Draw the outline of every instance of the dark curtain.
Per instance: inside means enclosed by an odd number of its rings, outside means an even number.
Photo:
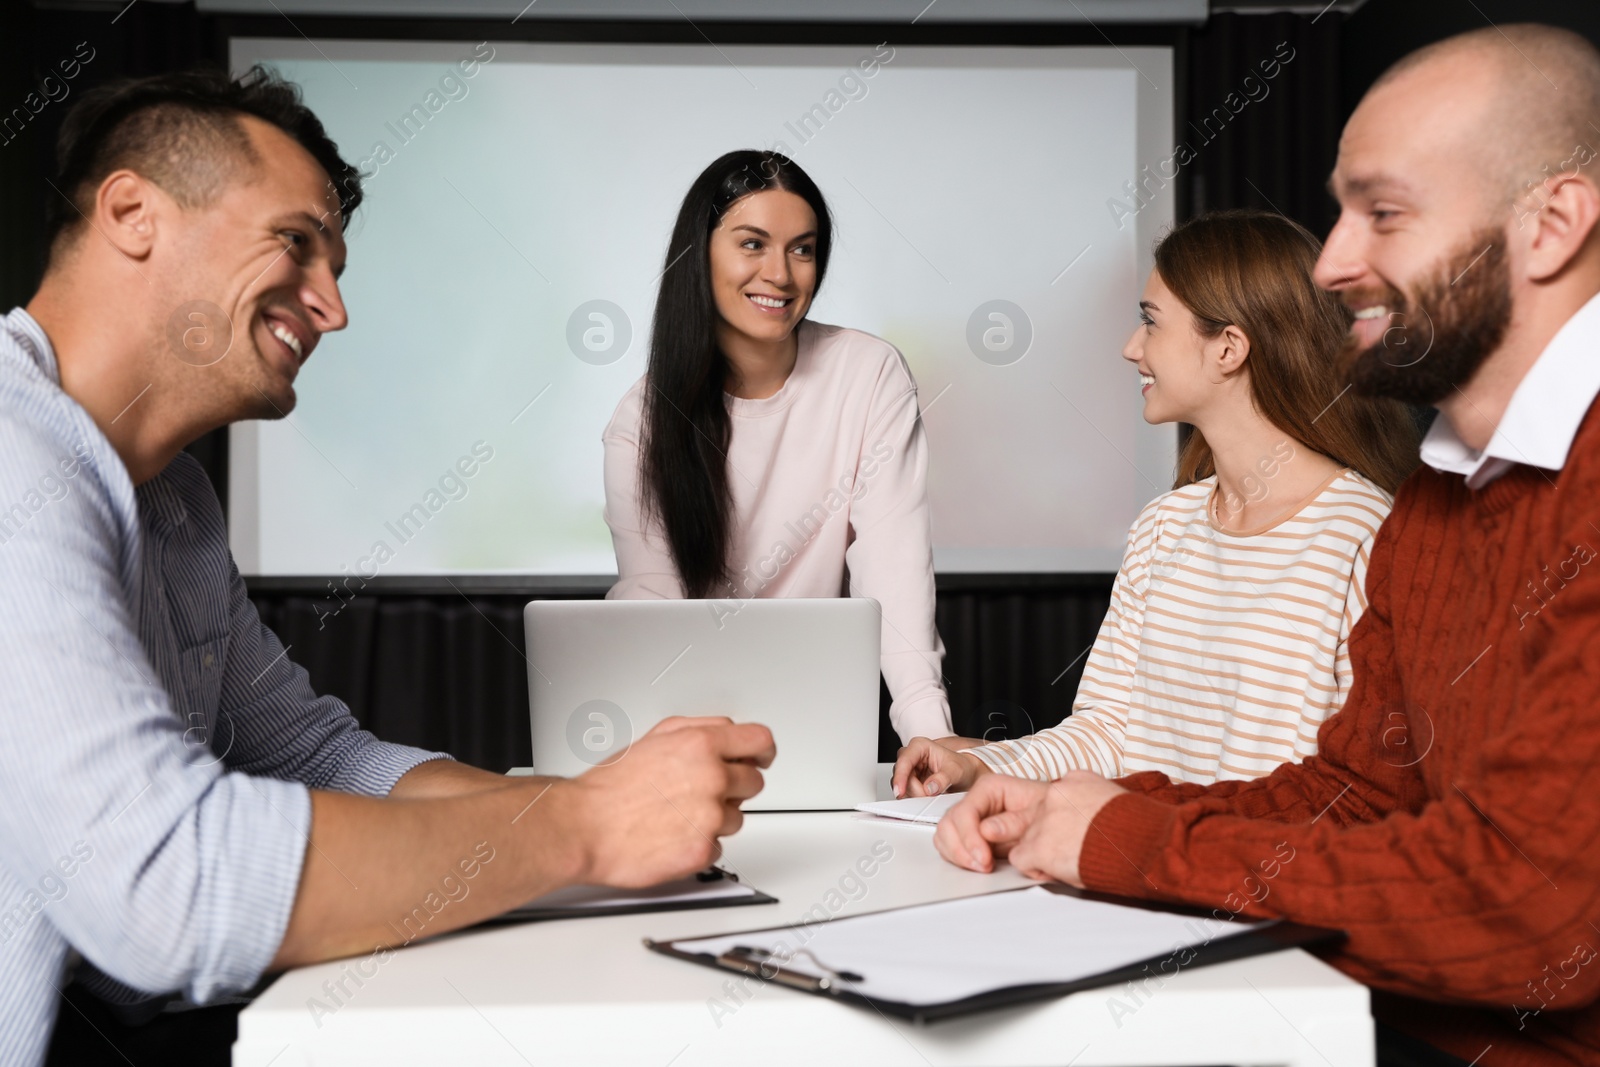
[[[1414,49],[1457,33],[1522,22],[1537,22],[1569,29],[1600,45],[1600,3],[1561,0],[1371,0],[1346,21],[1342,74],[1341,120],[1354,110],[1364,92],[1387,67]]]
[[[1347,17],[1331,10],[1323,14],[1216,14],[1191,36],[1185,92],[1176,123],[1179,137],[1197,145],[1206,138],[1189,124],[1199,124],[1233,93],[1245,96],[1244,77],[1260,74],[1259,64],[1285,45],[1296,53],[1270,85],[1270,94],[1243,107],[1218,136],[1198,149],[1184,203],[1190,213],[1238,207],[1275,209],[1304,224],[1320,238],[1326,236],[1336,216],[1336,206],[1324,187],[1335,163],[1342,126],[1374,80],[1391,64],[1419,47],[1457,33],[1517,22],[1537,22],[1569,28],[1600,44],[1600,4],[1551,0],[1371,0]]]
[[[322,598],[259,592],[252,597],[263,618],[291,648],[290,657],[306,668],[316,689],[345,699],[361,723],[385,739],[449,752],[461,760],[499,772],[531,760],[527,676],[522,615],[527,596],[359,595],[331,617]],[[1068,714],[1089,646],[1109,604],[1110,577],[1103,574],[1032,589],[1002,586],[941,591],[936,613],[947,648],[945,670],[956,730],[967,736],[1016,737],[1057,723]],[[899,742],[887,719],[887,692],[880,693],[880,760],[892,760]]]
[[[136,77],[187,68],[202,63],[224,64],[226,58],[211,22],[197,14],[192,4],[137,3],[40,10],[22,0],[0,0],[0,120],[11,118],[11,126],[0,126],[0,314],[28,301],[37,288],[46,258],[44,221],[47,207],[62,196],[52,185],[55,175],[55,145],[63,116],[86,89],[123,77]],[[225,502],[228,435],[220,430],[196,441],[187,448],[206,468]],[[65,80],[60,63],[78,56],[93,56],[77,65],[75,77]],[[49,94],[40,91],[47,76],[52,78]]]
[[[0,145],[0,304],[6,309],[26,302],[36,287],[44,259],[44,217],[47,204],[60,195],[50,186],[55,174],[54,148],[63,115],[86,89],[123,77],[141,76],[190,67],[198,62],[225,62],[206,21],[188,4],[149,3],[64,6],[41,10],[22,0],[0,0],[0,113],[14,118]],[[40,87],[50,75],[57,79],[51,91],[58,99],[44,102],[35,114],[23,104],[30,93],[43,100]],[[63,80],[60,61],[72,59],[82,44],[93,58],[81,64],[74,78]],[[14,109],[22,105],[30,115],[18,133]]]
[[[1219,13],[1191,37],[1187,97],[1175,121],[1178,139],[1194,147],[1197,156],[1192,163],[1189,208],[1194,215],[1212,210],[1250,207],[1277,211],[1302,223],[1321,238],[1334,221],[1333,204],[1323,186],[1333,167],[1343,117],[1339,92],[1341,17],[1331,12],[1323,16],[1289,14],[1249,15]]]

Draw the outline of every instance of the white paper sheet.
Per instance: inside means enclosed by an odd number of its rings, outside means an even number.
[[[863,981],[842,983],[844,988],[875,998],[917,1005],[935,1005],[1018,985],[1074,981],[1155,957],[1173,961],[1164,967],[1151,967],[1155,977],[1176,974],[1185,961],[1183,950],[1263,925],[1191,917],[1065,896],[1037,887],[768,931],[673,942],[677,950],[718,956],[740,945],[788,959],[785,969],[820,978],[828,970],[856,972]]]
[[[922,824],[936,825],[947,811],[962,799],[963,793],[949,793],[931,798],[908,798],[859,804],[855,810],[878,816]]]

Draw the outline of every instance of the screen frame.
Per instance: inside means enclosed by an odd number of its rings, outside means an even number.
[[[228,57],[231,70],[234,41],[283,38],[286,26],[309,40],[462,41],[557,43],[736,45],[874,45],[887,40],[898,46],[989,47],[1153,47],[1171,50],[1173,137],[1187,113],[1193,27],[1180,24],[1103,24],[1016,22],[938,23],[728,21],[713,23],[674,20],[470,19],[219,15],[213,25],[215,54]],[[365,582],[363,591],[393,595],[461,595],[600,596],[616,581],[616,575],[492,574],[455,574],[378,576]],[[937,570],[935,577],[937,591],[1104,590],[1116,572],[1092,570],[1026,571],[993,570],[973,571]],[[242,575],[251,594],[321,594],[344,576],[320,575]],[[231,427],[216,432],[220,483],[216,488],[225,514],[233,521]],[[1169,184],[1174,222],[1189,218],[1195,198],[1192,168],[1181,168]],[[1179,426],[1174,454],[1181,448],[1187,427]]]

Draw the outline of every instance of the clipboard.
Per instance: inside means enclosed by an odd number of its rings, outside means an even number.
[[[1042,1000],[1130,981],[1162,983],[1184,970],[1287,949],[1329,943],[1345,937],[1340,931],[1277,920],[1252,922],[1192,908],[1162,905],[1050,884],[828,920],[702,937],[643,942],[650,951],[920,1023]],[[1034,937],[1013,933],[991,943],[995,959],[1011,954],[1011,962],[949,963],[942,959],[916,959],[916,927],[925,926],[930,958],[943,953],[953,928],[972,940],[967,949],[1012,921],[1031,922],[1042,919],[1046,927],[1029,927]],[[885,988],[929,987],[926,997],[876,991],[862,959],[871,956],[873,938],[880,939],[878,967],[902,972]],[[1100,943],[1073,961],[1072,937],[1087,945],[1100,937]],[[1180,931],[1171,948],[1147,951],[1154,940],[1165,940]],[[1048,927],[1054,914],[1085,925]],[[780,934],[791,947],[784,953],[769,950]],[[1121,947],[1123,931],[1128,944],[1140,944],[1131,959]],[[1038,952],[1053,937],[1067,946]],[[1083,974],[1084,956],[1099,960]],[[1109,967],[1098,965],[1122,952]],[[1095,907],[1080,907],[1063,901],[1078,901]]]
[[[584,886],[572,887],[547,894],[477,925],[483,926],[578,918],[779,903],[777,898],[740,883],[737,875],[720,867],[713,867],[685,878],[638,890],[620,890]]]

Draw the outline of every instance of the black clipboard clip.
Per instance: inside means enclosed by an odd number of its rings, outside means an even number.
[[[828,993],[840,987],[836,983],[858,983],[864,980],[862,975],[844,970],[836,970],[825,965],[808,949],[801,948],[784,955],[746,946],[736,946],[717,958],[719,964],[767,981],[776,981],[805,991]],[[817,969],[826,973],[821,976],[808,975],[788,969],[783,965],[800,956],[806,956]]]

